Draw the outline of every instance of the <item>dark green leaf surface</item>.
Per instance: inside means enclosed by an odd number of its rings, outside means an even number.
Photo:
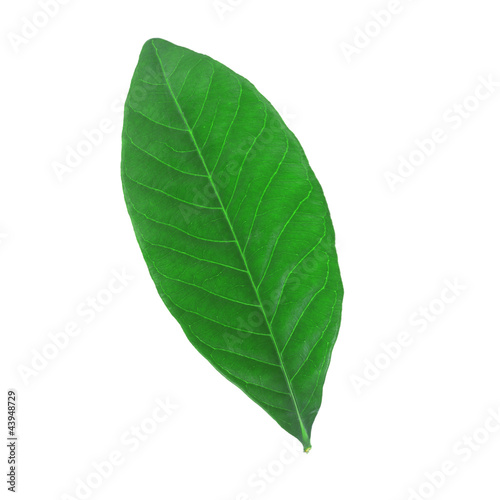
[[[159,39],[153,39],[144,44],[125,107],[122,159],[122,179],[126,202],[141,249],[160,296],[193,345],[222,374],[241,389],[309,450],[312,425],[321,404],[323,385],[339,327],[343,292],[335,248],[334,233],[325,197],[298,141],[269,102],[245,79],[211,58]]]

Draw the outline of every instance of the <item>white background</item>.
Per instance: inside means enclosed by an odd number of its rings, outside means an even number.
[[[459,500],[499,498],[500,434],[487,415],[500,409],[499,246],[500,86],[479,104],[472,98],[466,102],[474,110],[467,119],[452,121],[453,107],[474,95],[481,78],[500,82],[500,10],[493,0],[403,0],[387,26],[368,25],[371,34],[363,49],[360,31],[390,1],[366,0],[307,1],[273,0],[221,0],[228,7],[220,16],[211,0],[126,1],[70,0],[22,45],[16,37],[41,8],[35,0],[3,2],[2,29],[0,228],[0,275],[2,379],[2,436],[6,435],[6,389],[18,389],[19,474],[17,499],[79,498],[74,488],[113,452],[122,452],[123,462],[91,494],[91,498],[244,500],[249,498],[298,499],[406,500],[414,488],[420,497]],[[249,79],[280,110],[301,142],[327,196],[335,227],[345,294],[342,326],[325,386],[323,405],[313,429],[311,453],[294,455],[285,448],[295,442],[270,417],[221,376],[192,347],[159,298],[140,254],[124,204],[119,177],[121,108],[143,42],[156,36],[210,55]],[[410,156],[416,140],[430,138],[435,128],[442,128],[448,138],[392,191],[385,174],[397,171],[399,155]],[[120,437],[153,415],[157,397],[168,397],[178,408],[133,452]],[[23,380],[19,370],[52,342],[48,336],[61,331],[73,320],[82,331],[42,369]],[[104,119],[113,128],[72,171],[58,178],[53,168]],[[113,273],[125,271],[134,278],[92,319],[77,312],[90,296],[102,296]],[[446,460],[456,466],[439,489],[426,484],[426,474],[438,470]],[[380,344],[393,342],[404,331],[412,341],[389,362]],[[448,279],[466,288],[447,305],[439,299]],[[414,316],[432,302],[433,322]],[[372,368],[360,391],[355,389],[370,362],[386,368]],[[349,63],[341,44],[355,44],[359,45]],[[459,444],[466,434],[486,444]],[[6,471],[6,449],[2,445],[1,470]]]

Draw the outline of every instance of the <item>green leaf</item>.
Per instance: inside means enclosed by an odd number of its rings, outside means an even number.
[[[286,430],[302,442],[306,451],[310,448],[311,427],[320,407],[324,382],[340,323],[343,291],[335,248],[334,231],[323,192],[298,141],[272,106],[250,82],[213,59],[160,39],[152,39],[144,45],[131,85],[125,108],[122,156],[122,181],[127,206],[139,244],[160,296],[193,345],[218,371],[242,390]]]

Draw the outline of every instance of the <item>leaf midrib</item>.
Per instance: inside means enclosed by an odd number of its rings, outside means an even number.
[[[300,413],[295,395],[279,349],[274,336],[272,327],[269,322],[262,303],[259,292],[256,286],[251,273],[249,269],[248,264],[225,207],[221,199],[215,184],[214,184],[210,170],[209,170],[190,125],[171,87],[156,46],[152,40],[152,45],[155,51],[156,57],[160,66],[167,87],[180,115],[186,126],[189,134],[207,174],[209,180],[220,205],[232,234],[250,280],[260,308],[268,329],[279,360],[281,369],[285,378],[290,395],[293,402],[297,417],[301,430],[305,452],[310,449],[310,438],[305,427]]]

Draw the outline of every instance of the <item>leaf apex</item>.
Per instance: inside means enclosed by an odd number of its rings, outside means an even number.
[[[179,47],[177,45],[169,41],[159,37],[152,37],[145,42],[142,49],[152,47],[157,47],[157,48],[161,46],[166,47],[164,46]]]

